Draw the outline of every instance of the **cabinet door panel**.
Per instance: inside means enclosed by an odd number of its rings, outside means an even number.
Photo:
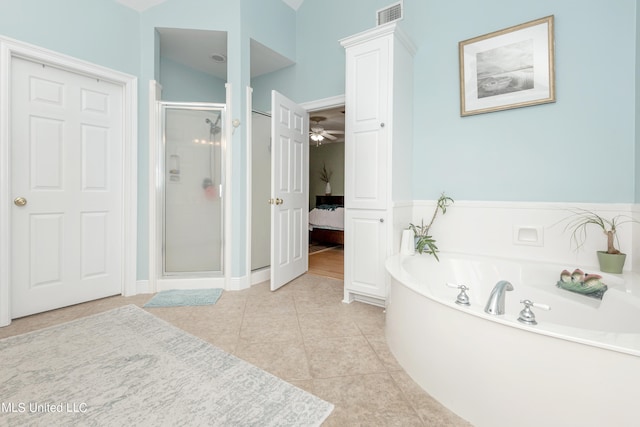
[[[357,210],[347,209],[345,216],[345,283],[348,291],[383,299],[386,297],[386,276],[384,268],[384,264],[387,254],[387,241],[386,212],[382,211]]]
[[[381,38],[365,44],[347,49],[347,69],[345,139],[345,161],[350,167],[345,178],[345,206],[363,209],[385,209],[387,204],[387,176],[389,123],[385,123],[389,110],[389,77],[390,43],[388,38]]]
[[[350,143],[350,149],[357,161],[349,163],[353,175],[352,198],[352,204],[346,206],[356,208],[384,208],[384,204],[386,182],[385,178],[386,174],[386,159],[384,151],[385,142],[380,141],[380,135],[378,131],[356,133]]]

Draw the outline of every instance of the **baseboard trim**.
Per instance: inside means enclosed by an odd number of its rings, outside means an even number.
[[[234,277],[230,278],[229,282],[229,286],[227,290],[232,291],[238,291],[250,288],[250,284],[248,276],[242,276],[240,277]]]
[[[270,279],[270,267],[267,267],[257,270],[251,272],[251,286],[260,283],[271,280]]]
[[[136,281],[136,295],[139,294],[150,294],[154,293],[151,289],[149,280],[140,280]]]

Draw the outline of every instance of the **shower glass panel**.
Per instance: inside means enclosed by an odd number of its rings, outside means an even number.
[[[223,256],[223,158],[223,141],[224,105],[216,104],[190,104],[162,103],[164,162],[163,214],[163,276],[183,276],[187,275],[208,276],[222,276]]]

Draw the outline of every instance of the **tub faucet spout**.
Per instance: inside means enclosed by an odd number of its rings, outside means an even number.
[[[497,283],[492,290],[484,310],[487,313],[494,315],[501,315],[505,313],[505,295],[506,291],[511,291],[514,289],[511,283],[507,281],[502,280]]]

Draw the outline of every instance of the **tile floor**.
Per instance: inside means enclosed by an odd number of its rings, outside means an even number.
[[[334,404],[336,408],[323,425],[330,426],[469,426],[469,424],[438,403],[415,384],[397,363],[387,347],[384,336],[384,313],[381,308],[360,303],[342,304],[342,281],[314,275],[306,274],[275,292],[271,292],[266,282],[238,292],[225,292],[215,305],[199,307],[149,308],[149,312],[277,376]],[[151,295],[139,295],[134,297],[113,297],[14,320],[10,326],[0,329],[0,338],[15,335],[128,304],[142,305],[150,299]]]

